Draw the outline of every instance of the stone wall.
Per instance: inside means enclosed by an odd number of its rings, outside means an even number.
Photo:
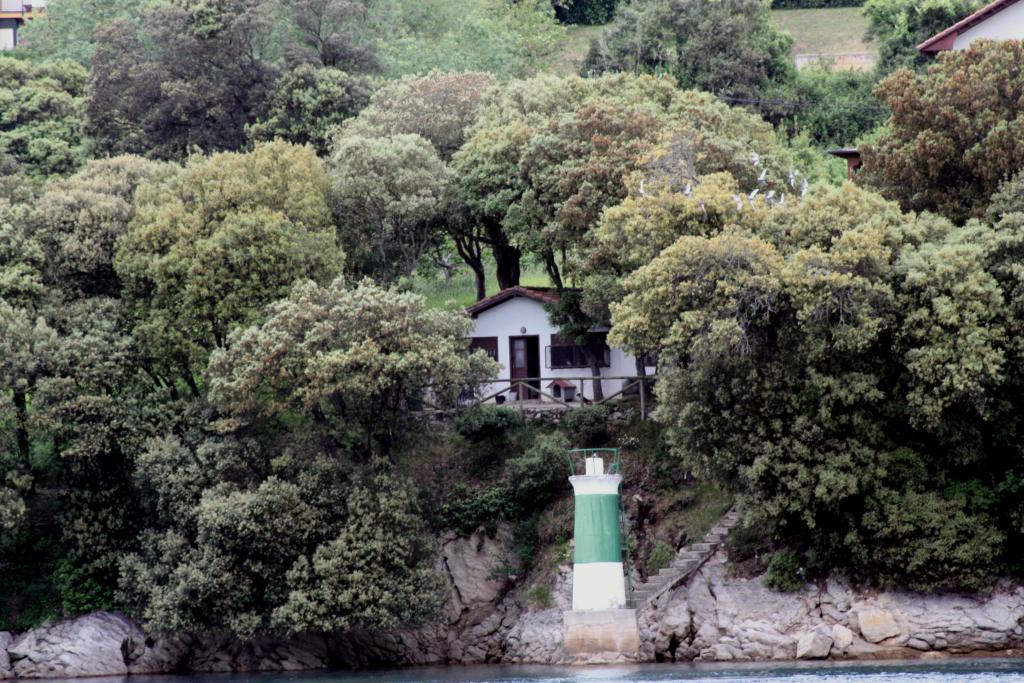
[[[562,612],[571,609],[571,565],[545,566],[521,581],[501,577],[500,568],[508,566],[508,530],[501,530],[497,539],[444,537],[441,541],[438,569],[448,580],[449,598],[440,621],[414,630],[386,633],[363,631],[241,643],[225,636],[150,638],[136,623],[117,613],[101,612],[33,630],[17,636],[0,631],[0,678],[32,678],[186,672],[270,671],[431,664],[530,663],[549,664],[565,662]],[[1024,587],[1004,584],[987,596],[925,596],[911,593],[857,591],[839,579],[791,593],[768,591],[759,579],[730,578],[723,555],[716,555],[684,585],[662,596],[640,613],[641,655],[648,661],[728,661],[945,656],[980,652],[1024,655]],[[534,581],[550,585],[554,606],[542,610],[523,597]]]

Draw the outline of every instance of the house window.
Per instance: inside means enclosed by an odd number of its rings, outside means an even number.
[[[498,361],[498,337],[474,337],[470,339],[469,348],[471,353],[477,350],[484,350],[493,360]]]
[[[572,340],[556,335],[551,335],[551,345],[546,348],[547,367],[553,369],[563,369],[590,368],[587,356],[587,347],[575,344]],[[590,350],[597,355],[599,367],[610,367],[610,350],[602,336],[599,342],[590,345]]]

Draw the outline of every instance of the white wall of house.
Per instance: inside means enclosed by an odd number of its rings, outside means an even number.
[[[1017,2],[961,33],[954,39],[953,50],[966,50],[972,42],[979,39],[1004,40],[1024,40],[1024,2]]]
[[[524,297],[515,297],[500,303],[478,314],[472,337],[497,337],[498,362],[502,365],[498,378],[507,381],[493,384],[484,388],[484,396],[508,387],[510,375],[510,337],[538,336],[541,376],[545,378],[570,378],[591,377],[590,368],[550,368],[546,348],[552,345],[552,335],[557,334],[557,329],[551,323],[541,302]],[[611,348],[610,366],[600,369],[603,377],[636,376],[635,358],[616,348]],[[621,380],[602,380],[602,388],[606,397],[620,391],[625,382]],[[586,398],[593,398],[593,381],[573,381],[577,386],[577,394],[582,391]],[[551,379],[545,379],[540,388],[547,393],[552,393],[548,385]],[[655,368],[649,368],[648,373],[653,374]]]
[[[15,20],[0,20],[0,51],[13,50],[17,45],[17,29]]]

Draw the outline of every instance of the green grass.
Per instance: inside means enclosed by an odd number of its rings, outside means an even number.
[[[552,73],[563,76],[578,75],[589,49],[592,40],[600,37],[607,27],[606,25],[588,26],[575,25],[567,27],[565,41],[560,52],[555,59],[550,69]]]
[[[861,7],[843,8],[799,9],[773,10],[772,14],[780,28],[790,33],[794,39],[794,54],[833,54],[855,52],[874,52],[878,47],[872,42],[865,42],[864,36],[868,26],[867,20],[862,14]]]
[[[416,275],[412,289],[425,297],[428,305],[432,308],[441,308],[449,310],[458,310],[475,302],[475,282],[472,272],[465,266],[459,268],[451,280],[447,281],[440,272],[433,276]],[[520,281],[520,285],[542,287],[552,285],[542,267],[523,263]],[[486,289],[488,296],[499,292],[493,264],[487,264],[488,277]]]

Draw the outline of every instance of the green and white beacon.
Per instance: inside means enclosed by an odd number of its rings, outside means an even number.
[[[623,478],[618,472],[606,473],[603,458],[599,452],[591,452],[584,455],[585,474],[569,476],[573,488],[575,506],[573,588],[573,610],[588,610],[622,609],[626,607],[626,588],[620,536],[619,491]]]
[[[565,653],[569,661],[580,663],[635,661],[639,656],[640,647],[636,610],[628,608],[627,576],[623,561],[620,507],[621,468],[618,449],[577,449],[570,452],[570,482],[574,490],[575,520],[572,610],[563,613]],[[583,460],[582,474],[578,474],[580,455]]]

